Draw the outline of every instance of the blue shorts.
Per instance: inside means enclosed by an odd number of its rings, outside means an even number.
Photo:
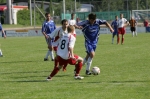
[[[48,45],[52,45],[52,44],[54,40],[55,39],[51,39],[51,41],[48,41],[50,40],[45,38],[46,41]]]
[[[118,34],[118,30],[114,30],[113,35],[117,35]]]
[[[97,46],[94,44],[85,43],[86,52],[89,54],[89,53],[94,52],[95,52]]]

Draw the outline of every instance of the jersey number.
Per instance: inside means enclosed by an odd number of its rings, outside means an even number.
[[[64,49],[65,47],[66,40],[62,40],[61,43],[60,47],[62,48],[60,49]]]

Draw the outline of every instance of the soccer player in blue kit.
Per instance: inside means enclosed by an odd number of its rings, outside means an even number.
[[[88,16],[88,20],[83,21],[77,24],[81,29],[82,27],[82,31],[85,39],[85,46],[87,54],[84,60],[83,64],[87,63],[86,64],[86,75],[91,75],[90,69],[92,62],[93,57],[95,56],[95,52],[98,41],[99,36],[100,32],[99,34],[100,29],[100,25],[104,24],[109,28],[111,32],[115,32],[114,31],[110,24],[105,20],[96,19],[96,14],[92,13],[91,12]]]
[[[51,19],[50,13],[46,13],[45,15],[46,19],[44,23],[43,21],[42,30],[42,32],[46,40],[48,46],[48,50],[46,55],[44,59],[44,61],[47,61],[48,59],[49,54],[50,55],[52,62],[54,60],[53,47],[52,45],[53,39],[52,40],[49,44],[48,39],[49,38],[48,34],[51,34],[56,28],[54,21],[52,20]]]
[[[118,25],[117,20],[118,22],[118,16],[115,16],[115,20],[111,23],[112,28],[113,26],[114,32],[112,34],[112,45],[114,42],[114,38],[116,34],[118,39]]]

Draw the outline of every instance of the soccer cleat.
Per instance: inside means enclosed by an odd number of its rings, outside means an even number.
[[[44,61],[48,61],[48,59],[46,58],[44,58]]]
[[[74,69],[74,74],[76,74],[76,69]]]
[[[81,76],[75,76],[74,78],[77,80],[81,80],[85,78]]]
[[[66,68],[63,68],[63,71],[66,72]]]
[[[89,71],[87,69],[85,74],[87,75],[91,75],[92,73]]]
[[[53,79],[51,77],[46,77],[48,78],[45,80],[49,81]]]

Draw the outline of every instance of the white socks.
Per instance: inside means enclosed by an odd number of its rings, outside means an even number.
[[[54,56],[53,51],[48,50],[46,55],[45,58],[48,59],[49,54],[52,60],[53,58],[54,60]]]
[[[92,58],[90,56],[87,61],[86,68],[86,70],[90,71],[91,63],[92,65]]]

